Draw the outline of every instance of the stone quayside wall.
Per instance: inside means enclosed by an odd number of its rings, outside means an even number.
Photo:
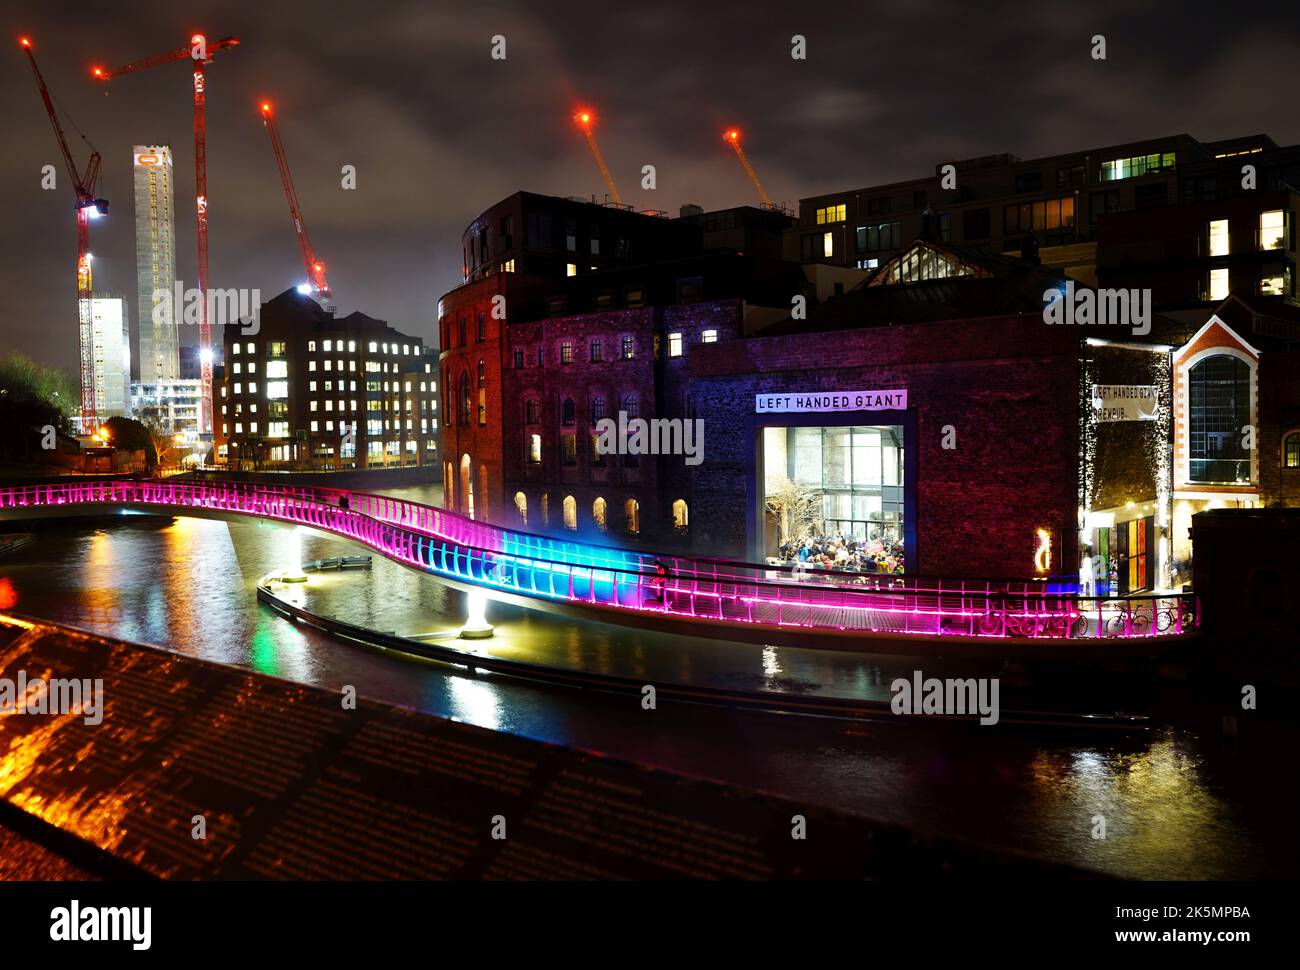
[[[1058,877],[1067,870],[996,851],[917,836],[904,829],[359,699],[355,710],[343,710],[341,695],[191,658],[39,624],[29,631],[0,621],[0,678],[103,678],[105,709],[102,726],[88,726],[81,715],[17,715],[0,717],[0,799],[148,874],[170,879],[517,879],[692,878],[755,879],[961,876],[993,870]],[[791,839],[791,815],[806,816],[809,839]],[[493,840],[493,816],[505,816],[507,839]],[[196,814],[206,817],[207,840],[191,837]]]

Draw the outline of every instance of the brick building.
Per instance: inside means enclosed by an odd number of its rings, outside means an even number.
[[[612,419],[631,401],[642,418],[680,414],[680,348],[689,340],[723,340],[786,315],[793,295],[812,295],[812,287],[797,267],[772,257],[791,218],[746,206],[713,214],[684,206],[680,219],[570,199],[515,193],[475,219],[464,233],[465,282],[439,300],[444,502],[474,517],[537,529],[598,534],[606,530],[676,542],[684,531],[659,513],[658,483],[686,477],[649,460],[593,461],[590,439],[594,408],[606,407]]]
[[[224,328],[224,367],[216,386],[215,456],[231,468],[262,470],[360,469],[437,464],[437,363],[422,342],[358,311],[340,319],[311,298],[291,289],[261,305],[256,334],[239,325]]]
[[[1085,555],[1092,561],[1100,589],[1118,592],[1164,588],[1187,580],[1189,516],[1205,507],[1295,504],[1300,498],[1300,312],[1277,300],[1231,298],[1199,326],[1156,314],[1146,335],[1113,325],[1051,326],[1044,319],[1044,296],[1062,287],[1066,278],[1048,268],[951,244],[920,242],[880,269],[870,284],[820,308],[806,321],[787,320],[736,347],[699,347],[689,357],[689,393],[706,424],[706,461],[694,469],[690,494],[696,547],[756,562],[780,553],[783,479],[797,480],[816,494],[816,532],[902,542],[907,572],[956,576],[1075,575]],[[1248,427],[1259,444],[1253,450],[1241,444]]]

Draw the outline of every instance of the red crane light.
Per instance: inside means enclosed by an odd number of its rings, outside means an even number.
[[[310,241],[275,119],[271,111],[271,103],[267,100],[260,105],[264,123],[269,135],[276,160],[310,286],[322,299],[332,299],[332,291],[326,277],[324,264],[317,259]]]

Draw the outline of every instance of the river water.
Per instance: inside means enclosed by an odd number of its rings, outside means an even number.
[[[1299,802],[1291,739],[1251,747],[1202,728],[1194,717],[1176,718],[1139,737],[1056,735],[992,729],[930,728],[914,721],[862,724],[667,704],[646,712],[637,698],[585,693],[455,673],[439,665],[344,643],[281,619],[255,601],[256,581],[284,563],[287,530],[277,524],[122,514],[109,520],[43,525],[35,541],[0,560],[0,607],[332,690],[351,684],[363,696],[522,735],[841,808],[935,832],[1024,850],[1047,858],[1134,878],[1245,878],[1296,874]],[[673,681],[886,699],[891,679],[911,673],[912,662],[671,636],[578,621],[492,602],[489,613],[497,634],[481,648],[493,653],[664,682]],[[375,555],[370,571],[314,574],[301,594],[313,612],[408,635],[453,631],[465,619],[462,594]],[[304,560],[364,553],[346,541],[307,532],[302,539]],[[389,493],[437,505],[436,488],[396,489]],[[1105,817],[1106,838],[1094,838],[1095,816]],[[958,672],[950,661],[940,677]]]

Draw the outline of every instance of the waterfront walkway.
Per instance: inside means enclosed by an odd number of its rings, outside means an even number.
[[[1148,649],[1194,632],[1197,625],[1195,598],[1188,593],[1092,598],[1029,580],[944,579],[904,576],[867,578],[843,573],[794,572],[778,567],[638,551],[558,539],[497,527],[417,502],[355,491],[228,482],[115,479],[0,486],[0,518],[33,518],[101,509],[163,511],[181,515],[257,517],[307,527],[351,539],[396,561],[437,576],[464,589],[483,589],[503,600],[601,620],[733,639],[890,652],[949,652],[951,644],[983,646],[1009,657],[1015,644],[1034,646],[1028,655],[1049,655],[1052,645],[1101,654]]]

